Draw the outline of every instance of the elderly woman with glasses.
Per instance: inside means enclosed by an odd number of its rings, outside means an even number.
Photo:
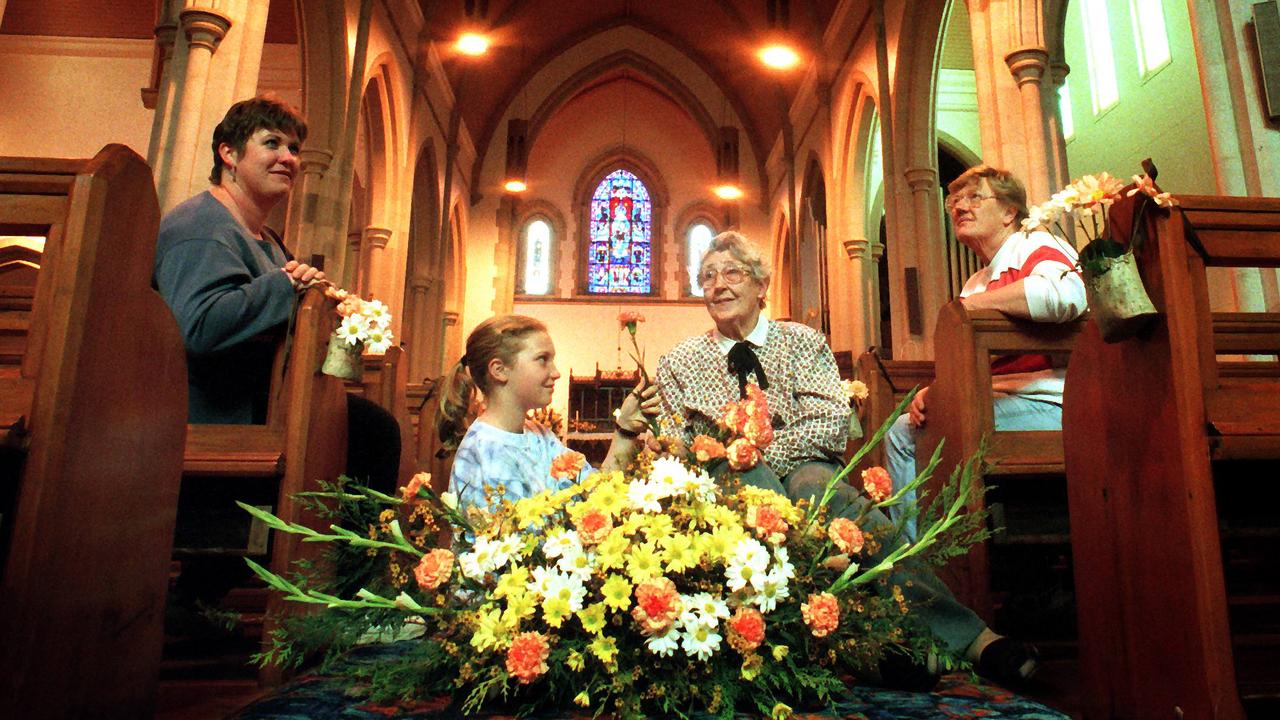
[[[968,279],[959,296],[967,309],[998,310],[1012,317],[1052,323],[1070,322],[1083,314],[1087,307],[1084,285],[1075,268],[1078,256],[1070,244],[1046,231],[1025,232],[1020,224],[1028,215],[1025,188],[1010,172],[981,164],[966,171],[949,185],[946,206],[958,239],[980,256],[986,265]],[[1048,355],[999,357],[992,365],[995,430],[1060,430],[1065,367],[1054,367]],[[886,436],[887,465],[896,490],[908,483],[916,476],[916,439],[927,418],[928,387],[917,393],[907,415],[901,416]],[[914,522],[908,519],[905,529],[909,536],[915,534]]]
[[[712,434],[723,407],[743,396],[748,382],[763,389],[773,421],[774,440],[763,449],[763,461],[742,475],[743,483],[769,489],[794,499],[816,500],[839,467],[847,436],[849,407],[832,353],[822,334],[802,324],[769,320],[762,314],[771,273],[759,253],[741,234],[729,232],[718,235],[703,255],[697,275],[714,329],[681,342],[659,361],[656,380],[662,401],[661,425],[666,433],[677,435],[688,445],[696,434]],[[901,587],[920,618],[951,651],[976,663],[980,673],[1009,684],[1028,676],[1036,664],[1035,648],[994,634],[973,612],[959,603],[944,584],[926,568],[906,562],[896,571],[892,583]],[[927,691],[938,681],[937,667],[913,665],[902,655],[890,653],[880,665],[880,681],[889,687]],[[833,515],[857,519],[869,501],[850,485],[841,482],[829,506]],[[861,519],[862,525],[883,529],[892,522],[876,509]],[[897,545],[885,541],[879,552],[888,553]]]

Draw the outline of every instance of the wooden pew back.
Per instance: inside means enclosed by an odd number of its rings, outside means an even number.
[[[399,425],[401,444],[400,469],[398,475],[398,486],[404,486],[417,470],[417,446],[411,421],[408,396],[408,370],[409,364],[406,351],[401,347],[390,347],[384,355],[363,355],[363,374],[361,382],[348,384],[347,391],[365,398],[385,409],[394,417]]]
[[[20,474],[0,481],[18,483],[16,504],[3,520],[10,535],[0,591],[0,714],[13,717],[143,717],[151,714],[162,642],[163,618],[186,418],[185,358],[178,329],[171,313],[151,287],[151,270],[160,211],[147,163],[124,146],[110,145],[89,161],[0,158],[0,234],[46,236],[31,300],[9,302],[0,309],[0,325],[11,339],[21,336],[21,359],[0,378],[0,434],[24,455]]]
[[[995,356],[1027,354],[1067,355],[1084,325],[1084,319],[1066,323],[1040,323],[1012,319],[996,311],[968,311],[958,299],[944,306],[938,316],[934,345],[947,351],[937,353],[935,381],[927,394],[927,421],[917,443],[917,463],[922,469],[944,437],[941,471],[935,474],[933,491],[948,473],[978,450],[984,437],[989,438],[986,459],[990,466],[989,475],[1063,474],[1064,470],[1062,433],[1058,431],[995,431],[994,424],[991,363]],[[975,544],[967,554],[951,562],[947,579],[954,592],[989,623],[993,620],[988,547]],[[974,510],[983,507],[982,493],[975,493],[969,501]]]
[[[885,422],[901,400],[914,388],[923,388],[932,384],[934,379],[934,365],[933,361],[907,360],[890,360],[881,358],[876,348],[871,348],[859,356],[855,366],[855,378],[865,383],[868,389],[868,396],[859,410],[859,419],[863,428],[864,438],[868,438]],[[866,454],[864,464],[868,466],[885,466],[883,443]]]
[[[1091,325],[1082,336],[1069,365],[1064,415],[1076,585],[1095,589],[1078,595],[1082,679],[1088,716],[1155,717],[1177,707],[1187,717],[1240,718],[1243,714],[1235,676],[1211,458],[1280,458],[1280,381],[1265,375],[1275,364],[1218,363],[1218,354],[1275,352],[1280,319],[1275,313],[1214,315],[1210,308],[1205,267],[1280,267],[1280,199],[1178,196],[1182,207],[1150,225],[1155,231],[1138,259],[1144,282],[1160,315],[1149,331],[1122,343],[1106,344]]]

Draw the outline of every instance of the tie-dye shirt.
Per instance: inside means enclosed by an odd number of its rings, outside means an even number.
[[[460,508],[477,507],[493,509],[496,502],[502,500],[514,502],[546,490],[557,490],[570,486],[572,482],[553,479],[550,475],[551,461],[568,450],[553,432],[531,420],[527,421],[522,432],[512,433],[478,420],[472,423],[458,448],[450,476],[449,490],[457,496]],[[594,469],[585,463],[578,480],[584,479]],[[504,489],[500,496],[496,491],[500,485]],[[490,497],[486,499],[486,488],[490,488]]]

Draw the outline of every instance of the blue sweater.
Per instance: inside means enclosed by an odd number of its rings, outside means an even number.
[[[285,252],[275,241],[255,239],[208,190],[178,205],[164,217],[160,225],[153,283],[174,314],[183,335],[188,360],[189,422],[246,424],[264,422],[274,347],[285,331],[297,297],[288,275],[278,269],[286,262]]]

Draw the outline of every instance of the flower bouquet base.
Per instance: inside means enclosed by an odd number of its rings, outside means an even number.
[[[351,345],[342,338],[336,335],[332,335],[329,340],[326,356],[321,367],[321,372],[327,375],[347,380],[360,380],[363,376],[363,363],[360,351],[360,345]]]
[[[1101,259],[1103,271],[1096,273],[1086,270],[1084,277],[1089,306],[1093,317],[1105,342],[1114,343],[1133,337],[1146,328],[1158,313],[1146,291],[1138,271],[1134,255],[1130,252],[1111,258]]]

